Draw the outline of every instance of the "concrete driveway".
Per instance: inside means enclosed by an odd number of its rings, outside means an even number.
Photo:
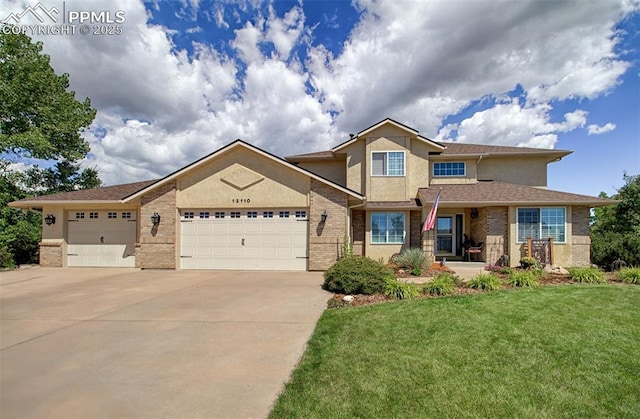
[[[299,359],[330,294],[321,290],[322,273],[304,272],[142,271],[133,269],[33,268],[0,273],[0,417],[63,417],[67,418],[108,417],[195,417],[254,418],[265,417]]]

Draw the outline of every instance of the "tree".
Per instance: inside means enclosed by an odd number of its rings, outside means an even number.
[[[82,171],[76,162],[85,157],[89,150],[88,143],[81,137],[81,132],[89,127],[95,117],[95,110],[91,108],[89,98],[77,102],[74,91],[68,91],[69,79],[67,74],[56,75],[49,62],[49,56],[42,54],[42,43],[32,43],[30,38],[23,34],[7,34],[0,30],[0,155],[0,256],[0,267],[38,262],[38,243],[41,238],[41,213],[31,210],[20,210],[5,206],[9,202],[32,196],[96,187],[101,184],[96,170],[89,168]],[[43,169],[34,166],[25,173],[10,171],[7,156],[17,160],[31,158],[50,160],[51,167]]]
[[[92,168],[86,168],[80,172],[80,165],[65,160],[56,163],[54,167],[43,169],[36,167],[31,167],[25,174],[25,184],[28,189],[40,195],[67,192],[82,189],[88,189],[98,187],[102,184],[96,170]]]
[[[20,157],[31,157],[41,159],[63,159],[73,162],[85,157],[89,150],[89,146],[80,135],[83,129],[89,127],[95,117],[96,111],[90,107],[90,98],[85,98],[83,102],[76,101],[74,91],[67,91],[69,85],[68,74],[56,75],[49,62],[49,56],[42,54],[42,42],[32,43],[30,38],[23,34],[7,34],[0,30],[0,153],[11,153]]]
[[[634,266],[640,266],[640,175],[629,175],[625,173],[623,178],[626,183],[611,198],[621,202],[613,206],[602,207],[594,209],[594,215],[591,227],[591,237],[592,241],[591,252],[591,258],[593,263],[609,268],[616,259],[622,259],[628,264]],[[609,198],[605,193],[600,193],[601,197]]]

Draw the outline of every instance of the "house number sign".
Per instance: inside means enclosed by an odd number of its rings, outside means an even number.
[[[251,202],[252,201],[248,198],[235,198],[231,200],[233,204],[247,203],[247,204]]]

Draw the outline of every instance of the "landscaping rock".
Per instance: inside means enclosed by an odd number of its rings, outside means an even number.
[[[351,302],[355,299],[354,298],[352,295],[345,295],[342,299],[343,301],[347,302]]]

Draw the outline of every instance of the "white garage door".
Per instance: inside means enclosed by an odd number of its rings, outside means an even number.
[[[134,211],[74,211],[68,213],[68,233],[67,262],[68,266],[97,267],[135,267],[136,220]]]
[[[307,245],[308,213],[307,209],[265,210],[185,210],[181,212],[181,269],[228,269],[251,270],[307,270]]]

